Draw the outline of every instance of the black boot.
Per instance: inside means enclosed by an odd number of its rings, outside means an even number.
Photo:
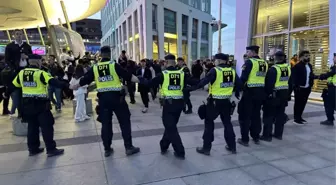
[[[104,156],[107,157],[108,157],[114,152],[113,148],[111,148],[106,150],[105,151]]]
[[[34,156],[44,152],[44,148],[38,148],[38,149],[33,151],[29,151],[29,156]]]
[[[261,140],[268,142],[271,142],[272,140],[272,138],[270,137],[261,136],[260,139]]]
[[[327,120],[325,121],[320,122],[321,125],[332,126],[334,126],[334,122],[332,121]]]
[[[233,154],[236,154],[237,153],[235,148],[232,148],[227,145],[226,144],[225,149]]]
[[[128,156],[133,155],[140,152],[140,148],[139,147],[135,147],[133,146],[129,148],[126,148],[126,155]]]
[[[50,151],[47,152],[48,157],[58,156],[59,155],[63,155],[64,153],[64,149],[59,149],[55,148],[54,150]]]
[[[197,152],[201,154],[209,156],[210,154],[210,149],[206,149],[203,147],[197,147],[196,149],[196,153]]]
[[[237,140],[237,144],[238,143],[246,147],[250,146],[249,145],[249,143],[244,141],[240,138]]]
[[[185,160],[185,154],[180,154],[176,152],[174,152],[174,156],[177,158],[181,160]]]

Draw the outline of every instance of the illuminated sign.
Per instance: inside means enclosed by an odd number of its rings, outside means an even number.
[[[32,50],[33,54],[42,55],[46,55],[46,48],[43,46],[32,46]]]

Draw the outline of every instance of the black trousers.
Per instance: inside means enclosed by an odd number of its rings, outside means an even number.
[[[3,100],[3,113],[1,114],[8,114],[9,112],[8,106],[9,104],[9,97],[5,98],[2,96],[6,89],[7,88],[3,87],[1,88],[0,89],[0,104]]]
[[[40,129],[41,127],[42,135],[43,139],[46,146],[47,152],[52,151],[56,149],[56,143],[54,140],[54,130],[53,126],[55,121],[53,116],[50,110],[50,102],[46,101],[40,102],[36,100],[29,101],[23,100],[24,106],[23,104],[22,113],[23,118],[28,122],[28,127],[27,142],[29,151],[33,152],[38,150],[40,146],[40,142],[39,135]]]
[[[135,91],[136,87],[135,89],[135,83],[131,82],[127,82],[127,84],[128,92],[130,97],[130,101],[133,102],[135,101]]]
[[[158,88],[159,87],[155,87],[151,88],[151,91],[152,99],[155,100],[157,96]]]
[[[192,110],[192,104],[190,98],[190,92],[186,92],[185,94],[184,92],[184,103],[185,101],[184,111],[191,110]]]
[[[287,105],[287,99],[280,100],[272,99],[268,99],[264,105],[263,110],[263,124],[264,122],[263,129],[263,137],[268,138],[272,138],[272,134],[273,135],[277,137],[282,137],[284,128],[284,123],[285,125],[287,117],[286,119],[285,109]],[[274,134],[273,131],[273,124],[275,125],[274,128]]]
[[[170,144],[172,144],[172,146],[175,152],[180,155],[185,155],[185,150],[180,136],[178,131],[177,126],[181,113],[183,109],[184,102],[182,98],[181,100],[170,100],[172,101],[165,100],[163,107],[162,116],[162,121],[165,129],[164,132],[162,139],[161,138],[160,144],[161,150],[166,150],[168,149]]]
[[[325,110],[328,121],[333,121],[335,120],[334,115],[334,113],[336,109],[336,87],[334,86],[328,86],[328,91],[324,93],[323,94],[322,96],[323,98]]]
[[[294,90],[294,98],[295,96],[294,105],[294,120],[300,120],[302,119],[302,115],[304,111],[306,105],[310,94],[311,92],[311,88],[299,88]]]
[[[249,133],[254,140],[258,140],[260,138],[261,128],[261,113],[260,113],[263,102],[262,98],[257,98],[248,94],[249,93],[244,93],[238,105],[239,122],[240,126],[241,134],[241,139],[245,142],[249,142]],[[260,94],[261,97],[264,94]]]
[[[205,118],[204,124],[203,143],[203,148],[207,150],[210,150],[212,146],[212,142],[214,141],[214,127],[215,129],[214,121],[218,116],[219,115],[224,126],[224,137],[227,144],[231,149],[236,149],[235,135],[231,121],[231,104],[230,100],[214,100],[215,103],[212,102],[212,103],[208,101],[207,106],[207,114]]]
[[[105,98],[99,98],[99,116],[98,120],[102,123],[101,136],[101,137],[103,141],[104,149],[107,150],[111,149],[111,147],[113,136],[113,132],[112,121],[113,113],[115,113],[119,123],[122,135],[124,141],[124,145],[126,149],[132,147],[131,123],[130,116],[130,111],[128,105],[125,100],[125,97],[115,98],[109,98],[103,97]]]
[[[143,103],[146,108],[148,108],[149,100],[148,91],[144,90],[140,90],[140,95]]]

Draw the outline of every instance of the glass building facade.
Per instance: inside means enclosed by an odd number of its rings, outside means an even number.
[[[303,50],[309,50],[311,54],[311,61],[315,74],[319,74],[328,71],[329,45],[329,0],[321,0],[317,1],[313,0],[256,0],[254,6],[254,14],[252,32],[252,44],[260,46],[260,57],[268,60],[274,51],[281,50],[285,52],[289,58]],[[313,90],[316,91],[321,91],[325,84],[325,82],[316,81]]]
[[[143,58],[155,59],[163,59],[166,54],[172,54],[178,57],[183,57],[187,63],[191,65],[191,61],[201,58],[207,58],[211,56],[212,40],[212,27],[210,24],[212,17],[210,14],[211,6],[211,0],[171,0],[167,1],[157,0],[109,0],[101,12],[102,28],[103,37],[101,41],[102,45],[109,45],[113,50],[113,57],[117,58],[121,51],[125,50],[130,59],[138,61]]]

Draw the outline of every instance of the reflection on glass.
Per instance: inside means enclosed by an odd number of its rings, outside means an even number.
[[[177,56],[177,40],[172,38],[169,38],[165,37],[164,40],[164,47],[165,55],[170,54],[175,55],[176,58]]]
[[[288,29],[288,23],[289,5],[289,1],[287,0],[259,0],[257,4],[257,10],[255,22],[257,23],[254,29],[254,34],[261,34],[271,32],[280,32]]]
[[[265,56],[264,49],[264,44],[263,37],[258,37],[260,38],[256,38],[252,39],[252,45],[256,45],[260,47],[259,52],[259,57],[261,58],[265,58],[266,54]],[[241,57],[243,57],[242,55]]]
[[[196,41],[192,41],[191,44],[191,53],[192,61],[198,60],[197,59],[197,42]]]
[[[312,0],[293,0],[292,19],[292,28],[309,27],[314,27],[318,26],[327,25],[329,24],[329,0],[318,0],[320,1]]]
[[[207,43],[201,43],[200,53],[200,57],[201,59],[205,59],[209,58],[209,54],[208,56],[209,50],[209,44]]]
[[[157,35],[153,35],[153,58],[154,60],[159,59],[159,42],[158,37]]]
[[[188,44],[187,40],[182,40],[182,57],[187,63],[188,59]]]
[[[272,56],[278,51],[282,51],[285,53],[287,53],[288,49],[287,50],[288,36],[287,34],[280,34],[282,35],[277,35],[266,37],[266,45],[265,49],[266,53],[266,60],[267,60]]]

